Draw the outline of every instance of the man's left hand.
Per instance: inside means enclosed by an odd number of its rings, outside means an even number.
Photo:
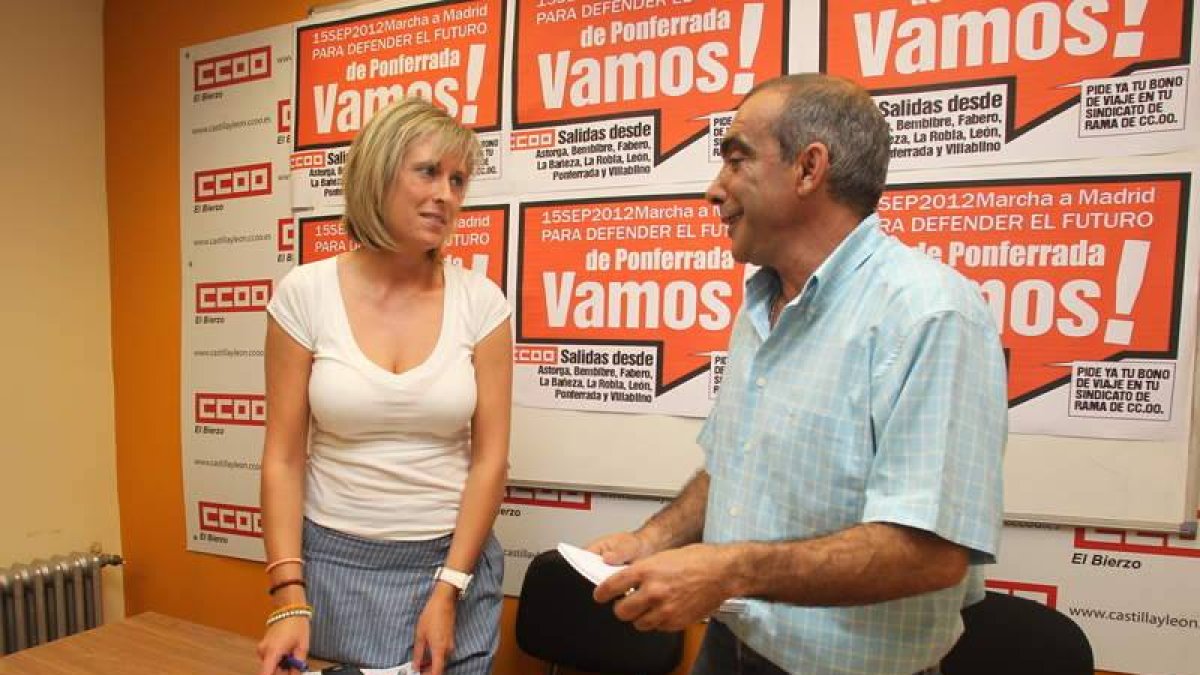
[[[615,616],[633,624],[638,630],[678,631],[716,612],[722,602],[733,595],[733,580],[729,573],[732,552],[726,547],[708,544],[694,544],[664,551],[638,561],[611,576],[594,590],[594,599],[600,604],[619,597],[614,607]]]

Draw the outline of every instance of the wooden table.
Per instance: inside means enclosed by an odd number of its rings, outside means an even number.
[[[255,650],[256,641],[241,635],[151,612],[142,614],[21,651],[0,658],[0,675],[256,675],[260,666]],[[328,665],[323,662],[311,662],[310,668],[315,669]]]

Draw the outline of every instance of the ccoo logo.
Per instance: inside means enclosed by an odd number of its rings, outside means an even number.
[[[289,133],[292,129],[292,104],[290,99],[282,99],[277,102],[277,131],[280,133]]]
[[[267,162],[256,164],[199,171],[194,174],[194,199],[197,203],[271,194],[271,164]]]
[[[272,291],[272,280],[268,279],[255,280],[196,283],[196,313],[252,312],[265,310],[270,299]]]
[[[295,237],[296,233],[294,219],[293,217],[277,219],[277,247],[279,252],[290,252],[295,250]]]
[[[559,361],[559,355],[558,348],[553,346],[542,347],[538,346],[522,345],[517,345],[514,349],[514,361],[519,364],[557,364]]]
[[[262,538],[261,517],[260,508],[245,506],[224,504],[198,501],[200,529],[205,531],[258,538]]]
[[[513,486],[506,486],[502,503],[580,510],[591,510],[592,502],[592,496],[590,492],[571,491],[556,489],[532,488]]]
[[[199,92],[271,77],[271,49],[268,45],[235,53],[207,58],[194,62],[194,91]]]
[[[539,130],[521,131],[513,131],[510,136],[510,150],[517,151],[553,147],[556,145],[556,139],[553,130],[549,129],[537,129]]]
[[[265,396],[261,394],[244,394],[197,392],[194,396],[195,422],[200,423],[245,426],[265,426],[266,410]]]

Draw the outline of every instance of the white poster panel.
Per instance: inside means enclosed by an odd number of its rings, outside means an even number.
[[[188,549],[257,560],[263,559],[258,501],[259,471],[265,416],[262,351],[266,307],[277,279],[293,265],[296,232],[290,214],[288,155],[291,139],[290,85],[292,70],[291,26],[283,26],[185,48],[180,52],[180,207],[182,271],[181,438]]]
[[[445,0],[438,2],[380,2],[322,12],[299,24],[193,47],[181,52],[181,213],[183,272],[183,443],[191,547],[257,557],[257,461],[264,417],[261,351],[264,308],[277,280],[292,266],[351,249],[339,219],[346,146],[371,115],[400,95],[424,96],[479,133],[486,153],[446,257],[487,274],[507,291],[515,307],[515,387],[514,466],[519,478],[632,491],[640,487],[621,468],[623,441],[601,467],[591,446],[563,438],[668,438],[691,472],[695,419],[707,413],[721,381],[729,327],[740,303],[746,269],[732,262],[723,226],[701,194],[720,166],[719,143],[740,97],[755,84],[781,72],[820,70],[849,75],[871,88],[895,135],[892,181],[881,209],[887,231],[954,266],[981,286],[1003,335],[1009,358],[1012,432],[1156,442],[1137,462],[1180,476],[1190,429],[1197,273],[1189,231],[1196,217],[1194,154],[1123,158],[1119,171],[1109,163],[1051,164],[1042,159],[1172,152],[1194,147],[1195,98],[1194,15],[1181,0],[1132,3],[966,1],[956,3],[796,2],[581,3],[516,0]],[[1046,449],[1020,447],[1030,436],[1013,436],[1009,468]],[[1096,465],[1091,445],[1054,466]],[[658,447],[662,465],[684,465]],[[978,164],[965,181],[958,164]]]
[[[1132,531],[1048,526],[1008,526],[1004,531],[1000,562],[987,570],[989,590],[1026,596],[1049,605],[1071,618],[1084,630],[1093,648],[1096,668],[1147,675],[1200,675],[1200,562],[1200,547],[1195,538]]]

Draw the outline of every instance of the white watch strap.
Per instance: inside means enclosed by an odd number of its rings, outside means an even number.
[[[464,593],[471,580],[473,575],[457,570],[443,566],[439,566],[434,575],[436,580],[443,581],[458,589],[460,595]]]

